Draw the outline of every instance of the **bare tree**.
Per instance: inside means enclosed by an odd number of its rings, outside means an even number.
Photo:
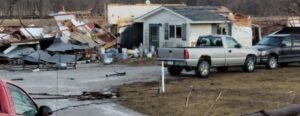
[[[145,0],[0,0],[0,16],[13,18],[18,17],[18,15],[26,17],[32,17],[33,15],[37,15],[34,17],[44,17],[51,13],[57,12],[62,10],[63,5],[66,11],[75,11],[82,10],[93,9],[94,14],[103,14],[104,3],[105,4],[113,3],[128,4],[145,3]],[[256,16],[272,16],[300,15],[300,0],[151,0],[151,3],[158,4],[158,3],[169,4],[176,4],[185,3],[188,5],[210,5],[225,6],[232,10],[237,11],[244,14]]]

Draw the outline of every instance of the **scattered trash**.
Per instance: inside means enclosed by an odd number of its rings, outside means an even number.
[[[93,100],[106,99],[113,98],[117,98],[118,94],[117,93],[109,92],[83,92],[82,95],[78,96],[78,99],[82,101],[89,100]]]
[[[83,91],[85,92],[81,92],[83,93],[79,95],[61,95],[57,94],[41,93],[28,93],[33,96],[39,96],[37,97],[33,97],[33,99],[75,99],[83,101],[92,100],[98,100],[116,98],[120,95],[118,94],[120,93],[108,91],[100,92],[102,91],[95,91],[91,92]]]
[[[127,54],[128,52],[128,55],[132,55],[134,59],[135,58],[138,58],[139,56],[139,50],[136,48],[132,50],[128,50]]]
[[[39,72],[41,70],[39,68],[37,69],[32,70],[32,72]]]
[[[147,54],[147,58],[152,58],[153,56],[154,55],[150,52],[148,53]]]
[[[122,58],[123,60],[127,60],[128,59],[128,55],[127,50],[126,48],[122,48]]]
[[[120,72],[122,73],[116,72],[114,73],[116,74],[108,74],[107,73],[106,78],[108,77],[119,76],[125,76],[126,74],[126,72]]]

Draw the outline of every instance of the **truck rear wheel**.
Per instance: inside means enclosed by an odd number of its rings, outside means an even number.
[[[256,58],[253,56],[248,56],[246,59],[245,63],[243,69],[244,67],[244,72],[254,72],[255,70],[255,66]]]
[[[204,78],[208,77],[210,73],[210,69],[211,67],[209,62],[204,60],[203,60],[201,61],[200,61],[195,71],[197,75],[198,76],[202,78]]]
[[[167,68],[169,73],[171,76],[175,76],[180,75],[183,69],[181,67],[175,66],[170,66]]]
[[[269,69],[274,69],[278,67],[278,61],[277,57],[273,56],[269,56],[267,62],[266,67]]]

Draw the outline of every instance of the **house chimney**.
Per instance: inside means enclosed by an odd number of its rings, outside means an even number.
[[[151,4],[150,0],[146,0],[145,2],[148,6],[149,5]]]

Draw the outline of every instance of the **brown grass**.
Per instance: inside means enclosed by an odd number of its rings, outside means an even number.
[[[122,86],[120,89],[121,98],[124,99],[123,104],[133,109],[146,114],[157,116],[203,116],[204,114],[214,102],[218,96],[220,92],[222,92],[222,96],[212,109],[208,116],[216,116],[231,115],[233,116],[251,113],[265,109],[274,109],[279,108],[293,104],[296,104],[300,102],[300,66],[291,66],[289,67],[281,68],[274,70],[259,69],[254,73],[245,73],[238,71],[231,71],[223,73],[214,73],[207,79],[203,79],[197,78],[193,75],[184,75],[175,79],[167,80],[166,87],[166,93],[163,95],[158,95],[158,82],[140,83],[131,84]],[[186,107],[186,99],[191,88],[193,90],[190,98],[188,107]]]

